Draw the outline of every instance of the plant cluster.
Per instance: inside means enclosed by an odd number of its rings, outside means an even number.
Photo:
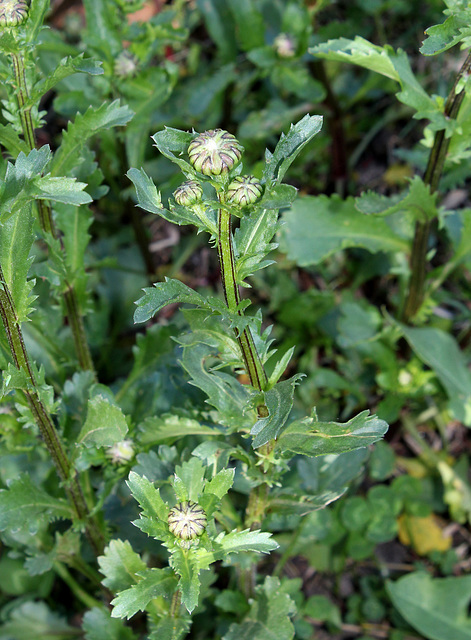
[[[86,640],[177,640],[185,638],[307,640],[325,633],[389,639],[468,637],[471,582],[465,573],[471,505],[466,430],[471,424],[470,401],[468,284],[470,209],[466,207],[470,145],[470,54],[456,61],[450,86],[427,90],[414,56],[385,44],[413,12],[409,3],[356,0],[343,9],[325,2],[244,0],[156,3],[120,0],[83,0],[78,11],[44,0],[0,1],[0,65],[2,109],[0,175],[0,542],[0,640],[82,637]],[[464,0],[447,0],[444,21],[428,29],[420,53],[428,57],[469,46],[471,9]],[[354,174],[361,184],[361,158],[373,158],[374,136],[391,124],[408,132],[393,168],[375,190],[352,187]],[[366,130],[379,102],[388,115]],[[403,46],[415,47],[416,33],[402,30]],[[442,8],[436,1],[427,10],[436,22]],[[414,122],[427,121],[418,134]]]

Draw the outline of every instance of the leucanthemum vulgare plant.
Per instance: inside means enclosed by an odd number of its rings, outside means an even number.
[[[283,476],[296,465],[297,456],[350,455],[380,439],[387,429],[386,423],[364,411],[346,423],[318,422],[314,409],[310,416],[290,422],[294,391],[303,374],[282,379],[293,350],[277,359],[268,328],[264,329],[260,312],[248,313],[250,300],[240,294],[253,273],[274,263],[266,256],[277,247],[273,241],[278,225],[278,209],[289,206],[296,196],[296,188],[282,182],[288,168],[301,149],[321,130],[322,117],[306,116],[281,138],[273,153],[267,150],[261,179],[246,173],[242,162],[244,149],[233,135],[218,128],[198,134],[167,128],[152,137],[158,150],[178,166],[184,178],[165,208],[159,191],[144,170],[130,169],[128,175],[136,187],[139,206],[176,224],[191,224],[209,235],[209,241],[218,251],[224,300],[217,295],[204,296],[174,278],[154,284],[137,303],[135,322],[147,322],[169,303],[184,304],[183,313],[190,330],[177,338],[181,348],[181,363],[193,385],[205,392],[210,409],[201,413],[180,435],[205,433],[208,437],[175,472],[172,494],[163,499],[159,490],[143,475],[132,472],[128,485],[142,508],[141,518],[134,523],[149,535],[163,542],[170,553],[170,569],[143,569],[140,581],[116,596],[112,616],[130,616],[145,608],[156,625],[177,617],[185,627],[207,585],[203,573],[216,559],[237,567],[239,589],[251,598],[258,594],[255,553],[267,553],[277,547],[270,534],[260,531],[272,515],[305,514],[320,508],[339,497],[361,466],[360,459],[345,465],[346,472],[319,485],[319,492],[283,488]],[[228,501],[229,489],[246,496],[243,516]],[[157,595],[167,596],[167,604],[158,612],[150,600]],[[109,547],[102,561],[102,571],[117,550]],[[241,625],[235,624],[226,638],[236,637]],[[238,374],[245,372],[250,383],[243,385]],[[268,577],[263,589],[277,588],[271,583]],[[235,232],[232,226],[234,217],[240,221]]]

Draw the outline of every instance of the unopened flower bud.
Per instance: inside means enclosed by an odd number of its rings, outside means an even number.
[[[116,0],[118,4],[125,13],[133,13],[141,9],[144,4],[143,0]]]
[[[134,456],[134,449],[132,440],[128,439],[124,440],[116,443],[108,448],[106,453],[113,463],[117,464],[124,463],[131,461]]]
[[[245,176],[238,176],[232,180],[227,189],[226,196],[226,201],[244,207],[255,203],[261,196],[263,192],[263,188],[260,182],[253,176],[247,175]]]
[[[188,148],[189,161],[196,171],[208,176],[217,176],[226,173],[239,163],[244,149],[233,135],[221,129],[213,129],[205,132],[197,136],[190,144]]]
[[[114,72],[116,76],[124,78],[125,77],[131,77],[136,73],[138,65],[138,59],[129,51],[125,50],[120,53],[117,57],[114,63]]]
[[[169,529],[173,535],[184,540],[192,540],[201,535],[205,530],[207,523],[207,518],[205,513],[201,506],[194,502],[190,501],[186,501],[178,504],[169,511],[168,518]]]
[[[29,9],[27,3],[23,1],[13,0],[0,0],[0,27],[12,27],[17,26],[23,23],[27,17]]]
[[[176,203],[182,206],[190,206],[199,202],[202,198],[203,194],[203,190],[200,184],[195,181],[191,180],[185,182],[176,189],[173,195]]]
[[[277,53],[281,58],[290,58],[294,57],[295,53],[295,45],[293,39],[284,33],[280,33],[274,40],[274,46]]]

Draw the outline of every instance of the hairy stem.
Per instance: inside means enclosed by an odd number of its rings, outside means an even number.
[[[71,285],[65,282],[66,288],[63,294],[67,317],[72,333],[79,365],[82,370],[89,370],[95,373],[83,322],[83,317],[75,288]],[[31,113],[31,106],[28,106],[29,94],[25,73],[25,65],[23,56],[12,53],[13,68],[17,90],[18,104],[24,139],[32,151],[36,146],[36,138]],[[42,231],[57,239],[59,234],[53,218],[50,205],[44,200],[37,201],[39,222]]]
[[[77,519],[84,522],[86,534],[93,549],[97,555],[102,553],[104,545],[104,540],[96,518],[91,518],[77,475],[71,465],[64,447],[50,415],[40,397],[38,385],[26,349],[14,302],[0,267],[0,313],[5,329],[8,340],[13,361],[17,369],[21,370],[26,374],[28,381],[28,388],[24,391],[29,407],[60,478],[63,483],[68,498]]]
[[[411,272],[409,290],[402,314],[402,321],[407,322],[413,318],[422,305],[425,296],[426,260],[429,236],[433,220],[416,221],[410,264]],[[450,142],[450,138],[445,136],[445,131],[441,130],[436,133],[424,176],[424,183],[429,185],[432,193],[438,189],[439,182],[443,173],[446,157]],[[445,103],[444,116],[450,119],[456,119],[465,95],[464,89],[457,93],[458,87],[463,78],[467,76],[471,69],[471,52],[467,57],[456,77],[452,88]]]
[[[235,263],[230,212],[221,207],[218,216],[218,249],[223,287],[226,303],[230,311],[242,316],[243,312],[238,307],[241,301],[238,286],[235,277]],[[237,337],[251,385],[259,391],[263,391],[267,385],[267,377],[253,339],[250,329],[246,328],[240,333],[236,332]]]

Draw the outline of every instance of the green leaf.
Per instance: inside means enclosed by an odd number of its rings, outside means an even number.
[[[203,17],[209,34],[212,40],[217,46],[224,61],[231,60],[235,58],[237,51],[235,36],[234,22],[226,0],[197,0],[197,6],[199,11]]]
[[[267,392],[263,392],[264,402],[268,409],[269,413],[268,417],[260,418],[252,428],[251,433],[254,436],[252,444],[253,448],[257,448],[278,437],[281,432],[292,409],[295,386],[304,374],[298,374],[289,379],[278,383]]]
[[[215,495],[221,500],[224,495],[226,495],[229,490],[232,486],[234,479],[235,469],[223,469],[215,475],[204,487],[204,495],[209,493]]]
[[[101,572],[106,578],[101,582],[113,592],[118,592],[130,587],[138,581],[138,574],[146,569],[146,565],[132,548],[131,544],[127,541],[117,540],[112,540],[108,546],[104,549],[104,554],[98,558],[98,562]]]
[[[164,442],[169,444],[188,435],[207,436],[216,436],[220,434],[215,428],[200,424],[197,420],[176,415],[170,415],[165,415],[146,418],[137,428],[140,432],[139,441],[144,444],[153,446]]]
[[[266,163],[263,175],[264,181],[268,183],[275,182],[281,182],[287,170],[296,157],[300,152],[321,129],[323,120],[322,116],[311,116],[307,114],[295,125],[292,124],[289,131],[286,135],[282,133],[273,153],[267,150],[265,156]]]
[[[71,518],[71,507],[63,500],[52,497],[32,482],[31,477],[23,473],[19,478],[13,481],[7,489],[0,490],[0,531],[8,530],[13,531],[28,532],[35,535],[44,520],[51,521],[57,518]]]
[[[85,633],[85,640],[132,640],[137,637],[130,628],[125,627],[123,623],[119,620],[112,618],[108,610],[95,607],[85,613],[83,618],[82,628]]]
[[[86,184],[82,182],[78,182],[75,178],[55,177],[46,176],[36,178],[28,191],[30,196],[35,199],[55,201],[76,206],[92,202],[92,199],[88,193],[84,191]]]
[[[269,553],[280,546],[271,538],[272,534],[268,532],[262,532],[259,530],[252,531],[248,529],[243,531],[234,531],[228,534],[221,533],[214,542],[215,554],[216,559],[222,559],[228,554],[233,553],[248,552]]]
[[[20,137],[15,131],[11,125],[0,125],[0,143],[8,152],[15,159],[21,151],[26,154],[30,151],[29,150],[28,144],[23,140]]]
[[[182,596],[182,602],[190,614],[196,608],[197,607],[201,583],[199,575],[201,571],[207,569],[214,560],[211,554],[201,549],[183,549],[176,547],[173,552],[169,561],[171,566],[180,577],[178,588],[181,592]]]
[[[419,51],[424,55],[429,56],[444,52],[459,43],[471,36],[471,8],[466,8],[459,11],[455,11],[441,24],[430,27],[424,31],[428,36],[424,41]]]
[[[63,132],[61,144],[54,155],[51,167],[51,176],[67,175],[82,162],[80,152],[88,140],[99,132],[113,127],[126,125],[134,115],[127,105],[121,106],[118,99],[110,103],[103,103],[99,108],[91,107],[83,114],[77,114],[74,121],[69,123],[67,130]]]
[[[154,283],[154,288],[148,288],[144,289],[145,295],[136,302],[137,308],[134,315],[134,322],[146,322],[156,314],[160,309],[169,304],[176,302],[199,305],[204,305],[205,301],[203,297],[185,284],[178,280],[166,278],[165,282]]]
[[[244,216],[241,220],[240,227],[236,229],[234,237],[235,252],[236,258],[236,281],[240,284],[244,283],[245,278],[251,275],[257,271],[268,266],[274,262],[271,260],[263,260],[266,254],[275,249],[278,245],[271,241],[278,228],[278,210],[265,209],[261,210],[257,208],[251,216]]]
[[[0,263],[5,281],[13,299],[18,319],[20,323],[27,319],[29,313],[32,300],[30,296],[33,283],[26,280],[33,258],[29,256],[35,237],[33,230],[33,218],[31,205],[27,205],[0,226]]]
[[[181,617],[176,618],[172,616],[167,616],[163,618],[160,618],[157,626],[153,627],[148,639],[149,640],[184,640],[188,634],[191,626],[191,620],[187,618]]]
[[[121,19],[115,10],[115,6],[109,3],[108,0],[84,0],[83,4],[85,11],[87,27],[86,34],[87,41],[102,54],[104,54],[111,65],[113,62],[113,56],[117,55],[122,49],[122,44],[118,33],[117,22]]]
[[[50,0],[36,0],[32,2],[29,9],[28,18],[25,24],[26,36],[27,42],[35,42],[40,30],[42,28],[45,16],[50,7]]]
[[[0,626],[0,636],[1,640],[21,640],[33,638],[41,638],[41,640],[68,640],[76,634],[78,628],[69,626],[64,618],[51,611],[45,603],[41,602],[30,602],[26,601],[9,611],[9,618],[5,623]]]
[[[249,51],[254,48],[263,46],[265,42],[265,31],[263,18],[259,8],[255,5],[254,0],[229,0],[228,3],[229,8],[234,18],[236,33],[237,38],[243,51]]]
[[[140,572],[140,582],[123,591],[111,602],[113,609],[111,614],[113,618],[130,618],[139,611],[144,611],[149,602],[155,598],[160,597],[164,597],[171,598],[177,586],[177,580],[170,568],[161,569],[157,568],[153,568]]]
[[[165,539],[169,535],[167,522],[169,509],[168,505],[161,498],[160,493],[148,479],[139,475],[131,470],[127,484],[133,496],[138,502],[142,510],[139,520],[134,522],[135,525],[150,536],[160,539]]]
[[[398,196],[386,197],[371,191],[365,192],[359,197],[355,199],[355,205],[358,210],[364,214],[371,214],[384,216],[401,211],[410,211],[416,220],[423,222],[437,217],[437,193],[430,193],[430,185],[426,185],[420,177],[416,176],[410,181],[409,190],[404,194]]]
[[[197,133],[190,133],[169,127],[165,127],[163,130],[151,136],[155,143],[155,145],[162,154],[180,167],[183,174],[188,178],[194,178],[195,172],[191,165],[180,157],[187,153],[188,147],[191,141],[196,137]]]
[[[471,640],[471,620],[468,614],[468,610],[471,597],[471,576],[466,576],[435,579],[424,572],[416,572],[403,577],[396,581],[387,583],[387,591],[394,605],[405,619],[422,635],[430,640]]]
[[[471,375],[465,358],[454,338],[449,334],[439,329],[431,328],[409,328],[400,324],[403,333],[412,348],[422,361],[433,369],[446,391],[450,399],[450,408],[458,421],[462,421],[467,426],[471,426]]]
[[[126,175],[132,181],[136,188],[138,203],[141,208],[155,214],[160,214],[164,208],[162,206],[160,193],[151,179],[143,169],[139,170],[134,168],[130,168]]]
[[[175,492],[179,501],[183,501],[190,500],[198,503],[198,499],[203,490],[205,469],[200,459],[193,457],[188,461],[183,462],[181,466],[176,466],[173,482]]]
[[[281,229],[280,249],[300,266],[317,264],[333,253],[349,247],[362,247],[373,253],[380,251],[389,252],[409,252],[409,243],[394,232],[383,219],[367,217],[357,211],[352,197],[344,200],[335,195],[330,197],[326,196],[305,196],[297,199],[290,210],[284,214]]]
[[[371,445],[381,439],[388,429],[387,423],[374,416],[369,416],[369,411],[363,411],[346,423],[326,422],[320,422],[314,417],[308,417],[292,422],[283,432],[276,443],[276,450],[283,456],[290,457],[295,454],[314,456],[342,453]]]
[[[56,86],[59,82],[73,74],[80,72],[87,73],[91,75],[98,75],[103,74],[102,63],[98,61],[88,58],[84,59],[84,52],[76,56],[70,56],[63,58],[55,69],[48,74],[46,78],[35,84],[26,103],[26,107],[35,105],[45,94]]]
[[[83,426],[77,439],[77,445],[83,445],[87,447],[98,446],[96,447],[110,446],[123,440],[128,430],[126,419],[124,415],[119,407],[110,403],[104,396],[98,395],[88,401],[87,417]]]
[[[223,636],[223,640],[290,640],[294,639],[295,629],[290,619],[296,612],[295,604],[288,594],[283,591],[279,578],[267,576],[263,585],[256,587],[256,599],[252,602],[250,610],[241,623],[235,623],[230,626],[228,632]]]

